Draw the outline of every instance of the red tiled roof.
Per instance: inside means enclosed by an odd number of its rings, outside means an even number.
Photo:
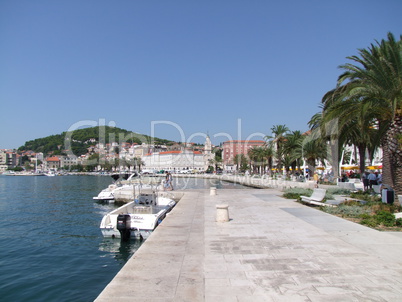
[[[162,151],[164,152],[159,152],[160,155],[173,154],[180,154],[184,152],[180,151]],[[193,151],[193,154],[202,154],[202,152],[198,151]],[[148,153],[143,156],[148,156],[152,155],[152,153]]]
[[[183,152],[181,151],[164,151],[162,152],[158,153],[160,154],[179,154]]]
[[[265,143],[265,141],[261,140],[232,140],[228,141],[223,142],[225,143]]]
[[[55,156],[51,157],[50,157],[45,160],[49,162],[51,161],[56,162],[56,161],[60,161],[60,159],[58,157]]]

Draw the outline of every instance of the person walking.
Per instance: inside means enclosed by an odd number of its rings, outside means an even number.
[[[368,172],[364,172],[362,178],[364,189],[364,191],[367,191],[369,187],[369,181],[368,177],[369,173]]]
[[[372,170],[368,176],[369,184],[371,190],[372,188],[373,185],[377,185],[377,177],[373,172]]]
[[[382,184],[382,174],[379,172],[378,171],[377,178],[377,184],[380,185]]]
[[[167,190],[174,190],[173,187],[172,180],[173,182],[172,176],[170,172],[167,172],[166,175],[165,183],[164,188],[165,192]]]
[[[319,173],[315,172],[313,177],[315,185],[315,188],[318,188],[319,178],[318,174]]]

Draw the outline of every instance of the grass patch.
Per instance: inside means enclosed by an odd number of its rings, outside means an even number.
[[[313,190],[312,189],[300,188],[289,188],[284,191],[283,197],[289,199],[295,199],[299,200],[301,199],[300,196],[311,196],[313,192]]]
[[[359,202],[349,201],[341,204],[337,207],[333,208],[322,207],[321,210],[325,212],[372,228],[383,231],[402,231],[402,218],[396,219],[394,213],[401,212],[401,206],[394,204],[385,204],[381,202],[369,202],[365,204],[360,204]]]
[[[362,192],[364,191],[360,191],[358,192],[354,192],[350,193],[350,197],[353,198],[366,201],[369,202],[379,202],[381,201],[381,197],[376,194],[370,194],[372,193],[368,191]]]
[[[351,192],[348,190],[335,187],[328,189],[324,200],[333,199],[333,195],[344,195],[347,200],[336,207],[329,207],[321,206],[319,209],[329,214],[337,216],[381,231],[402,231],[402,218],[396,219],[394,213],[402,212],[402,207],[398,203],[390,204],[382,203],[379,196],[370,192]],[[313,189],[299,188],[289,188],[284,191],[283,197],[300,201],[301,200],[300,196],[311,196],[313,192]],[[365,201],[365,203],[359,202],[361,201]]]
[[[352,218],[357,219],[362,215],[367,214],[368,216],[371,212],[371,210],[367,208],[362,206],[358,203],[354,201],[354,204],[340,204],[339,206],[335,207],[325,207],[321,210],[327,213],[338,216],[344,218]]]
[[[289,188],[284,190],[283,197],[289,199],[295,199],[300,201],[301,200],[300,196],[311,196],[313,192],[313,190],[312,189],[304,188]],[[327,189],[324,201],[330,199],[334,199],[333,195],[348,195],[350,194],[350,190],[348,190],[340,188],[329,188],[331,189]]]

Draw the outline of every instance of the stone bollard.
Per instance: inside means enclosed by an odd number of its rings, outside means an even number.
[[[230,207],[226,204],[219,204],[221,205],[216,205],[216,211],[217,209],[216,216],[216,221],[219,222],[228,222],[229,220],[229,214],[228,207]]]
[[[216,195],[216,187],[210,187],[210,195]]]

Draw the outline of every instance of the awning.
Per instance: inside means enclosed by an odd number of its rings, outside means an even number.
[[[382,169],[383,166],[381,165],[378,165],[374,166],[368,166],[365,168],[372,170],[378,169]]]
[[[344,170],[350,170],[359,169],[359,166],[353,165],[355,166],[342,166],[341,169]]]

